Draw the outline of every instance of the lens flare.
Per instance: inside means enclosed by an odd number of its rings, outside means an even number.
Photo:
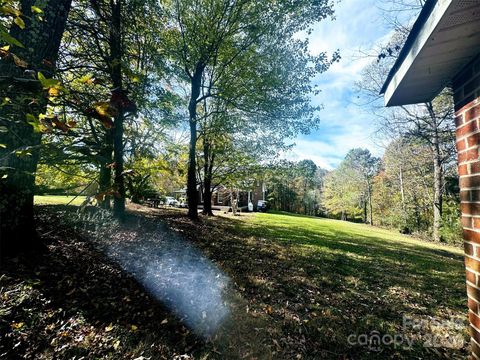
[[[137,233],[134,239],[119,238],[113,241],[97,240],[96,242],[103,252],[121,266],[123,270],[135,277],[152,295],[166,306],[188,326],[196,334],[205,338],[211,337],[227,319],[230,311],[228,304],[225,298],[227,287],[230,281],[228,277],[196,248],[172,230],[161,224],[152,232],[148,231],[145,235]]]

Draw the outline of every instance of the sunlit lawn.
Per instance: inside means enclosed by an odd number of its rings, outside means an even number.
[[[269,256],[274,258],[267,266],[273,269],[262,269],[260,277],[264,283],[271,284],[271,296],[278,300],[286,294],[285,302],[290,298],[302,297],[305,325],[310,336],[317,338],[321,346],[338,353],[363,354],[362,358],[392,356],[399,355],[403,358],[413,356],[438,357],[440,353],[448,357],[462,358],[462,352],[447,350],[448,346],[428,347],[423,346],[432,334],[446,340],[446,334],[461,340],[463,335],[467,340],[466,319],[466,297],[462,249],[427,242],[387,230],[361,224],[282,213],[259,213],[235,218],[229,216],[228,229],[251,244],[255,244],[257,255],[250,253],[253,262],[257,262],[267,244],[278,246]],[[365,346],[346,344],[349,334],[369,334],[373,331],[392,335],[399,334],[414,339],[414,349],[407,350],[388,346],[380,353],[369,353]],[[427,321],[427,325],[420,329],[403,328],[404,316]],[[441,325],[433,329],[425,328],[434,323],[428,319],[441,321]],[[259,278],[257,269],[251,269],[250,278]],[[456,328],[446,321],[458,321],[461,325]]]
[[[86,197],[84,196],[79,196],[75,198],[75,196],[52,195],[36,195],[34,198],[34,203],[37,205],[65,205],[69,203],[71,201],[70,205],[75,205],[77,206],[81,205],[84,201]],[[74,199],[73,201],[71,200]]]
[[[107,265],[82,241],[75,241],[75,230],[68,228],[65,206],[39,207],[41,234],[59,230],[58,241],[53,241],[41,272],[45,282],[36,286],[43,296],[53,293],[61,300],[58,306],[58,324],[64,323],[63,309],[71,309],[70,315],[87,319],[85,326],[96,326],[96,332],[121,343],[112,358],[131,358],[133,354],[149,354],[156,358],[171,358],[173,353],[191,354],[196,358],[222,359],[235,357],[226,354],[240,354],[237,358],[281,359],[465,359],[468,352],[467,313],[462,249],[427,242],[387,230],[360,224],[281,213],[225,214],[192,222],[186,217],[185,211],[176,209],[155,209],[129,204],[130,217],[124,232],[115,233],[119,239],[139,242],[133,246],[141,247],[159,231],[166,231],[157,222],[167,222],[170,228],[190,240],[230,278],[235,292],[231,324],[226,324],[222,340],[204,343],[183,334],[181,342],[175,335],[188,333],[181,320],[168,315],[169,328],[164,326],[165,309],[156,309],[157,313],[146,312],[153,304],[123,300],[139,293],[132,282],[131,287],[115,286],[124,272]],[[37,334],[40,329],[30,317],[37,313],[51,311],[43,306],[29,314],[18,312],[2,325],[12,333],[11,323],[28,323],[32,334]],[[359,342],[359,335],[371,340],[372,334],[395,337],[399,343],[383,343],[374,348]],[[36,204],[67,204],[71,196],[37,196]],[[97,358],[96,354],[104,354],[103,343],[92,343],[77,353]],[[404,326],[404,319],[413,319],[420,327]],[[16,288],[25,282],[20,276],[10,288]],[[161,346],[163,357],[158,355],[151,342]],[[72,348],[78,349],[73,334],[69,339]],[[91,266],[98,267],[94,276],[87,275]],[[77,261],[77,253],[93,261]],[[138,231],[143,236],[130,236],[128,231]],[[138,324],[138,331],[132,333],[130,324]],[[118,324],[118,330],[110,331],[109,324]],[[79,205],[85,198],[77,198],[73,203]],[[435,347],[425,346],[433,338]],[[58,352],[61,344],[52,343]],[[98,324],[97,309],[102,315]],[[105,309],[96,306],[105,303]],[[77,212],[74,206],[68,210]],[[58,230],[59,222],[64,227]]]

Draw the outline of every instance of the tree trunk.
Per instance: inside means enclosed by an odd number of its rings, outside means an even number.
[[[205,136],[204,143],[204,169],[203,204],[203,214],[209,216],[213,216],[212,205],[212,191],[211,187],[212,183],[212,172],[213,168],[214,154],[211,154],[211,149],[208,141]]]
[[[415,221],[417,229],[417,231],[420,231],[421,229],[421,220],[419,207],[418,200],[414,192],[413,196],[414,208],[415,217]]]
[[[105,144],[102,150],[101,159],[101,163],[99,181],[99,193],[109,193],[112,188],[112,170],[110,166],[113,162],[112,151],[113,153],[113,133],[112,129],[107,129],[104,138]],[[105,209],[111,209],[111,196],[108,194],[106,194],[100,206]]]
[[[114,203],[114,213],[115,217],[121,221],[123,221],[125,216],[125,198],[126,194],[125,187],[124,170],[123,147],[123,131],[124,127],[123,124],[124,116],[125,115],[121,114],[116,117],[114,122],[115,126],[114,141],[114,151],[115,173],[114,186],[115,190]]]
[[[188,214],[191,220],[198,220],[198,203],[197,190],[196,167],[196,153],[197,131],[197,100],[200,94],[201,88],[201,82],[205,66],[199,62],[191,79],[191,91],[189,105],[188,109],[189,111],[190,138],[189,149],[189,161],[187,179]]]
[[[400,166],[399,171],[399,177],[400,193],[401,197],[402,213],[402,220],[404,225],[402,226],[406,226],[407,222],[407,217],[408,217],[407,213],[405,196],[404,179],[403,170],[402,166]]]
[[[125,214],[125,195],[124,164],[123,154],[124,150],[123,145],[124,121],[124,110],[119,108],[118,115],[114,117],[113,140],[113,144],[115,168],[114,187],[115,191],[114,202],[114,214],[117,219],[123,222]],[[110,0],[110,6],[112,11],[109,43],[110,51],[110,67],[112,83],[115,91],[123,97],[123,89],[121,61],[123,57],[122,34],[122,0]]]
[[[364,220],[363,218],[365,224],[367,224],[368,219],[367,202],[364,198],[363,202],[364,218]]]
[[[193,220],[198,220],[198,208],[197,189],[196,170],[195,172],[196,162],[196,148],[197,134],[196,121],[192,121],[190,118],[190,134],[189,157],[189,162],[187,178],[187,187],[188,209],[188,216]]]
[[[204,195],[204,199],[203,214],[209,216],[213,216],[212,205],[212,198],[211,183],[210,179],[205,179],[204,183],[205,183]]]
[[[368,183],[367,190],[369,209],[370,214],[369,223],[371,225],[373,225],[373,214],[372,197],[372,191],[370,183]]]
[[[42,246],[35,231],[33,204],[35,185],[35,174],[38,164],[41,135],[34,132],[33,127],[26,122],[26,114],[33,114],[37,119],[39,114],[45,112],[47,103],[40,85],[26,87],[23,81],[14,81],[13,78],[31,80],[31,76],[27,74],[12,61],[6,58],[0,60],[0,74],[13,77],[7,88],[0,85],[0,98],[9,97],[12,101],[11,105],[0,108],[0,125],[6,127],[8,131],[0,133],[0,141],[6,148],[0,147],[0,177],[7,176],[0,180],[0,256],[14,255],[24,251],[34,251]],[[32,0],[20,0],[21,9],[26,26],[24,31],[12,24],[11,35],[23,44],[24,48],[10,46],[10,51],[27,63],[29,69],[42,72],[48,78],[54,76],[55,66],[61,41],[72,0],[52,0],[44,1],[43,20],[39,21],[30,8],[37,3]],[[14,152],[19,149],[27,150],[31,155],[17,156]]]
[[[234,197],[234,193],[232,189],[231,192],[231,196],[230,194],[231,200],[232,215],[233,214],[235,216],[237,215],[238,205],[238,199]]]
[[[442,160],[440,148],[440,141],[439,136],[436,116],[431,103],[427,103],[427,108],[429,112],[433,125],[432,148],[434,168],[434,193],[433,210],[434,214],[433,225],[433,237],[434,241],[440,241],[441,237],[440,232],[442,219],[443,197],[443,177]]]
[[[304,214],[307,215],[307,183],[305,179],[304,181],[304,190],[303,188],[304,192],[303,196],[304,208]]]
[[[400,165],[399,172],[399,177],[400,191],[402,206],[403,211],[405,211],[405,191],[404,187],[403,170],[401,166]]]
[[[440,232],[442,219],[443,195],[442,187],[443,179],[443,170],[439,159],[437,154],[435,154],[434,161],[434,212],[433,231],[433,235],[434,241],[440,241],[441,237]]]
[[[102,208],[106,209],[110,209],[111,207],[110,200],[110,196],[104,193],[108,192],[111,187],[111,169],[106,166],[108,164],[101,164],[101,165],[99,177],[99,193],[104,194],[103,199],[100,204]]]

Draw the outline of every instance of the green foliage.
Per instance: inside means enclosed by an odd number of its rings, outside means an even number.
[[[323,200],[323,204],[327,211],[327,215],[339,216],[343,219],[354,219],[362,213],[361,205],[363,184],[357,173],[352,169],[346,166],[343,162],[339,167],[339,168],[328,173],[325,178],[325,182]]]
[[[399,139],[389,144],[382,160],[382,170],[374,180],[373,190],[374,198],[374,211],[375,217],[380,225],[394,227],[405,233],[429,233],[432,222],[432,210],[430,205],[433,197],[433,171],[429,148],[425,144],[405,139]]]
[[[84,190],[84,195],[95,195],[97,188],[97,183],[91,184],[95,177],[94,169],[85,169],[85,167],[75,163],[64,163],[60,165],[51,165],[42,163],[38,165],[36,176],[36,194],[77,194],[83,190]],[[92,185],[87,189],[84,188],[90,184]]]
[[[37,75],[38,79],[43,87],[43,88],[47,90],[54,87],[59,86],[60,82],[59,80],[53,79],[48,79],[40,72],[38,72]]]
[[[222,110],[243,120],[243,128],[250,131],[250,137],[262,136],[265,144],[282,145],[285,138],[292,137],[299,133],[307,133],[318,124],[317,107],[311,104],[311,96],[317,91],[311,80],[320,73],[326,70],[331,63],[323,52],[317,56],[311,56],[308,50],[308,40],[301,41],[295,35],[300,31],[310,29],[316,21],[332,14],[330,1],[304,1],[293,2],[285,1],[196,1],[174,0],[165,4],[165,10],[172,21],[172,25],[165,39],[165,48],[177,70],[179,83],[185,82],[188,87],[188,111],[190,134],[190,147],[188,179],[189,213],[193,219],[197,216],[195,195],[197,181],[196,174],[197,168],[196,161],[197,127],[201,116],[209,116],[210,109],[219,105]],[[231,117],[223,117],[227,122]]]
[[[447,243],[452,244],[456,244],[458,245],[463,243],[462,229],[461,220],[461,213],[459,203],[459,199],[455,197],[449,196],[445,198],[443,205],[442,221],[441,234],[441,239]]]
[[[159,177],[163,177],[170,170],[169,165],[163,158],[155,158],[140,157],[132,159],[135,161],[131,164],[127,163],[129,173],[126,177],[126,183],[128,191],[128,194],[132,201],[138,203],[149,197],[153,197],[160,189],[156,190],[155,185]]]
[[[268,200],[272,209],[312,215],[320,215],[321,188],[325,174],[323,169],[317,167],[313,161],[309,160],[304,160],[297,162],[286,161],[284,160],[271,165],[265,170],[264,174],[268,189]]]
[[[13,23],[21,29],[25,29],[25,24],[22,18],[23,15],[18,6],[18,2],[11,0],[2,0],[0,3],[0,47],[2,47],[4,43],[17,46],[17,47],[24,48],[23,44],[15,38],[9,34],[9,30],[6,24],[13,19]]]
[[[58,90],[61,94],[57,99],[55,111],[57,122],[43,138],[42,162],[51,165],[75,164],[85,171],[97,171],[93,178],[97,180],[99,198],[105,198],[117,191],[113,183],[115,178],[112,174],[116,168],[113,156],[114,151],[115,119],[121,113],[126,116],[123,122],[122,147],[117,148],[122,150],[127,171],[145,161],[161,161],[161,150],[169,140],[167,133],[170,127],[178,123],[178,105],[182,98],[170,88],[168,68],[161,55],[161,28],[156,28],[153,24],[165,23],[157,3],[150,1],[122,0],[120,14],[113,15],[112,3],[102,2],[79,1],[72,7],[63,40],[64,45],[58,63],[59,73],[66,88],[61,88],[58,83],[39,74],[38,79],[48,91]],[[155,177],[150,174],[148,182],[143,180],[142,166],[138,172],[122,175],[130,189],[129,195],[137,199]],[[112,40],[111,35],[113,20],[121,23],[121,45]],[[111,55],[117,45],[121,47],[120,58]],[[120,82],[126,91],[111,91]],[[68,131],[56,132],[57,124]],[[116,76],[119,68],[120,77]]]
[[[341,163],[338,168],[329,173],[325,179],[324,198],[324,205],[330,215],[346,219],[349,217],[355,219],[363,213],[363,221],[367,223],[367,213],[370,213],[370,220],[372,220],[372,214],[369,208],[371,202],[373,177],[377,174],[379,159],[373,157],[368,149],[352,149],[347,154],[345,158]]]

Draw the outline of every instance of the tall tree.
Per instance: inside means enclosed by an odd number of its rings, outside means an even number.
[[[161,35],[161,29],[152,26],[160,22],[161,13],[156,2],[152,1],[125,0],[113,1],[94,1],[77,1],[70,15],[65,36],[61,60],[61,68],[63,77],[70,80],[66,107],[77,123],[77,136],[70,136],[70,140],[75,140],[76,148],[70,147],[70,154],[76,150],[80,151],[99,167],[99,179],[100,189],[98,198],[103,199],[104,208],[110,208],[110,197],[114,194],[114,210],[118,217],[122,217],[125,205],[124,166],[126,146],[138,147],[140,139],[134,141],[134,135],[142,136],[137,129],[142,126],[152,128],[158,125],[157,131],[161,134],[167,121],[163,119],[169,115],[165,109],[172,105],[170,91],[166,91],[163,57],[158,55],[160,48],[158,39]],[[116,174],[112,183],[112,172]]]
[[[323,182],[325,175],[325,170],[320,168],[311,160],[302,160],[298,162],[294,162],[283,160],[270,164],[260,172],[268,186],[268,198],[270,205],[273,209],[313,215],[317,215],[319,210],[323,187]]]
[[[0,182],[0,192],[2,199],[0,205],[0,238],[2,255],[27,250],[38,243],[33,218],[33,200],[35,181],[35,176],[39,155],[41,135],[28,123],[46,111],[48,101],[44,94],[54,83],[46,80],[55,75],[58,53],[67,18],[71,5],[71,0],[44,0],[42,8],[36,7],[37,2],[32,0],[20,0],[21,15],[10,30],[10,48],[5,50],[3,41],[0,68],[1,79],[0,86],[0,98],[4,104],[0,108],[0,122],[5,130],[0,133],[0,165],[3,176]],[[5,40],[3,35],[1,40]]]
[[[327,210],[328,214],[339,216],[343,220],[355,220],[359,213],[363,213],[363,206],[364,182],[357,171],[349,165],[346,161],[342,161],[337,169],[333,170],[326,175],[324,184],[323,205]]]
[[[433,166],[428,146],[420,141],[414,139],[400,138],[393,141],[387,146],[382,161],[380,174],[374,180],[373,191],[374,199],[373,204],[378,223],[387,226],[395,227],[406,233],[418,232],[425,233],[433,224],[433,209],[431,205],[434,197],[433,184]]]
[[[313,188],[315,184],[317,168],[316,164],[311,160],[302,160],[297,165],[299,169],[300,175],[303,183],[302,196],[302,202],[304,214],[308,214],[309,212],[310,199],[309,198],[309,190]]]
[[[358,177],[363,180],[363,195],[364,221],[367,222],[367,213],[370,215],[368,223],[373,226],[372,190],[373,179],[378,171],[379,159],[371,155],[370,150],[357,148],[349,151],[346,156],[345,159],[346,166],[351,168],[356,172]]]
[[[189,215],[193,220],[198,217],[197,206],[196,149],[197,137],[198,108],[204,99],[217,97],[221,98],[224,94],[225,76],[232,78],[237,77],[243,79],[244,90],[262,95],[279,90],[274,88],[279,79],[292,85],[290,91],[295,89],[299,91],[298,96],[311,91],[310,86],[302,82],[303,88],[295,83],[305,79],[305,72],[310,77],[316,73],[325,70],[327,61],[324,54],[314,58],[308,56],[306,45],[298,46],[301,42],[293,37],[298,31],[308,29],[312,23],[332,14],[331,3],[326,0],[313,2],[303,1],[292,3],[288,1],[273,1],[233,0],[195,1],[173,0],[168,7],[171,17],[175,20],[171,48],[179,69],[181,69],[189,84],[189,96],[188,113],[190,133],[189,162],[187,193],[189,204]],[[303,72],[300,67],[286,72],[284,67],[270,73],[270,78],[262,76],[265,71],[265,64],[276,65],[270,61],[272,55],[288,48],[296,50],[289,59],[297,64],[307,65]],[[303,60],[308,57],[314,64],[310,68]],[[230,103],[238,107],[234,98],[227,98]],[[290,103],[291,107],[304,105]]]

